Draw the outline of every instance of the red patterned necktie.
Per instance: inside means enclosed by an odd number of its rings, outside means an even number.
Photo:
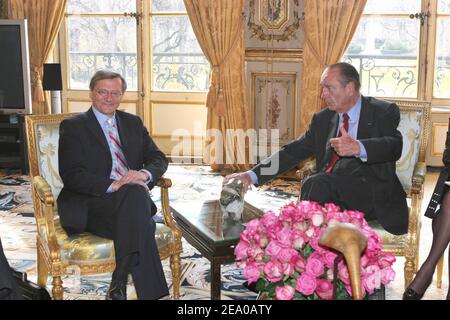
[[[119,180],[130,170],[125,160],[125,158],[118,133],[118,131],[114,119],[111,118],[107,120],[108,125],[108,129],[109,143],[113,157],[113,163],[111,175],[110,177],[115,180]]]
[[[325,171],[325,172],[330,173],[339,158],[339,157],[335,151],[334,150],[330,161],[328,166]],[[347,113],[344,113],[343,116],[343,126],[346,132],[348,132],[349,122],[349,117]],[[337,137],[340,137],[341,135],[341,131],[339,130]]]

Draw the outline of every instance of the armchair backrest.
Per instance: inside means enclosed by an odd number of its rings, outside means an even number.
[[[31,179],[38,175],[43,177],[47,181],[56,200],[63,186],[63,183],[59,175],[58,158],[59,127],[62,120],[75,114],[55,114],[53,115],[32,115],[26,116],[26,133],[28,145],[28,150],[30,173]]]
[[[412,184],[412,179],[416,164],[419,162],[425,162],[425,155],[430,127],[430,115],[431,103],[422,101],[407,101],[391,100],[399,105],[400,111],[400,122],[398,128],[403,137],[403,146],[401,158],[396,162],[396,172],[403,187],[406,193],[410,195]]]

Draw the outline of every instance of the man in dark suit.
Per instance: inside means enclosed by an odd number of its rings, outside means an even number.
[[[403,234],[407,232],[408,212],[405,193],[395,172],[395,162],[400,158],[402,150],[402,135],[397,129],[400,119],[399,109],[396,104],[361,95],[359,74],[352,65],[345,63],[337,63],[327,67],[321,77],[322,97],[327,104],[326,108],[314,114],[309,129],[300,137],[257,165],[249,171],[230,175],[225,178],[224,183],[233,178],[239,178],[247,189],[250,184],[262,184],[282,173],[295,167],[299,162],[312,156],[316,159],[317,173],[309,177],[302,186],[301,199],[315,201],[322,203],[335,203],[347,209],[364,211],[366,221],[377,219],[387,231],[394,234]]]
[[[125,300],[128,274],[132,275],[138,299],[157,299],[168,294],[168,289],[155,240],[155,223],[152,218],[157,208],[151,199],[148,191],[167,169],[168,163],[166,158],[153,141],[139,117],[117,110],[126,89],[126,82],[119,74],[107,71],[98,71],[90,81],[90,97],[93,105],[88,111],[65,120],[61,123],[59,146],[59,170],[64,186],[58,198],[58,208],[62,226],[70,234],[86,231],[114,241],[116,265],[106,299]]]

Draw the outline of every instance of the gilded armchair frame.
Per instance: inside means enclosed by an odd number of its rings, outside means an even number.
[[[53,115],[34,115],[26,116],[26,132],[28,147],[28,152],[33,204],[37,227],[37,258],[38,284],[44,287],[47,285],[47,279],[49,272],[52,277],[52,295],[55,300],[63,300],[63,287],[62,276],[66,274],[69,266],[75,264],[79,267],[82,275],[99,273],[112,272],[115,267],[114,257],[93,263],[83,263],[79,264],[65,260],[61,253],[62,248],[58,242],[55,221],[56,198],[54,196],[50,185],[41,175],[38,159],[38,140],[36,128],[40,125],[58,125],[62,120],[74,114],[57,114]],[[180,293],[180,278],[181,266],[180,255],[182,251],[181,232],[173,218],[170,211],[168,190],[171,186],[171,179],[162,178],[157,181],[156,185],[160,187],[161,193],[161,207],[166,227],[170,228],[172,237],[170,242],[162,248],[158,248],[161,260],[170,259],[170,266],[172,274],[173,298],[178,300]],[[57,152],[57,149],[52,151]]]
[[[382,238],[384,252],[389,252],[397,256],[402,256],[405,258],[404,271],[405,288],[409,285],[418,269],[421,222],[421,208],[423,196],[426,171],[426,165],[425,160],[427,144],[429,139],[431,103],[422,101],[390,100],[398,105],[401,112],[418,112],[422,114],[421,121],[419,143],[418,158],[412,173],[410,190],[405,190],[410,201],[408,205],[409,209],[409,214],[408,231],[406,235],[398,236],[387,233],[378,223],[375,228]],[[301,168],[297,172],[297,176],[301,182],[308,176],[315,172],[315,160],[311,160],[303,163]],[[438,285],[439,283],[439,268],[438,266]],[[438,265],[441,266],[442,262]]]

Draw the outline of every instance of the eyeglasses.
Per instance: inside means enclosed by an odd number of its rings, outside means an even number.
[[[96,90],[96,93],[102,97],[105,98],[109,96],[107,95],[111,95],[111,97],[116,98],[120,98],[123,94],[122,92],[116,91],[110,91],[103,89],[98,89],[100,90]]]

